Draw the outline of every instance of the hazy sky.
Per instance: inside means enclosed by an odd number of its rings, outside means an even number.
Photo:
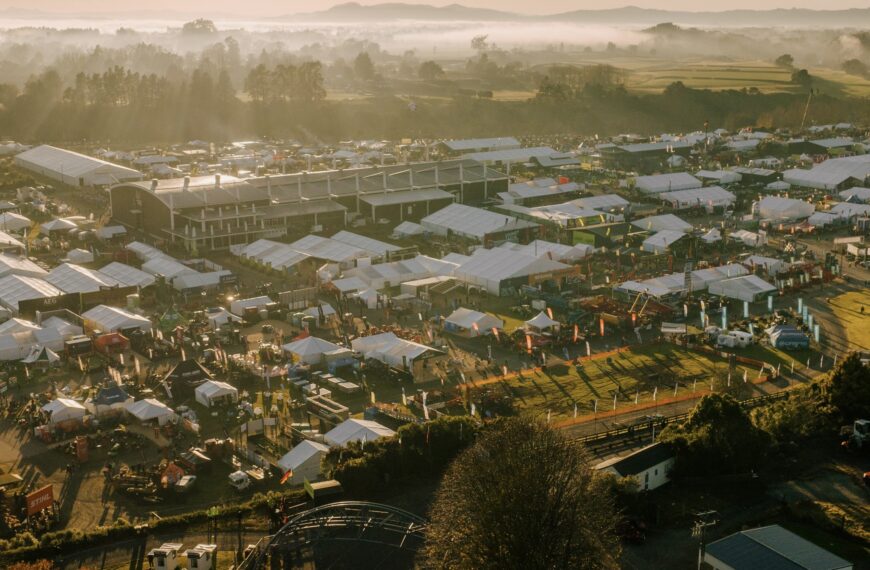
[[[328,0],[246,0],[242,2],[235,0],[149,0],[145,2],[138,0],[0,0],[0,9],[10,7],[68,13],[73,12],[120,12],[169,10],[177,12],[198,13],[205,15],[216,12],[238,14],[243,17],[290,14],[299,12],[316,11],[340,2]],[[733,0],[727,2],[715,2],[692,0],[627,0],[623,2],[592,0],[455,0],[455,2],[470,6],[486,7],[519,12],[557,12],[583,8],[596,9],[634,5],[646,8],[654,8],[699,11],[706,10],[715,11],[744,8],[756,9],[781,8],[841,9],[867,6],[866,0]],[[443,1],[435,0],[431,1],[409,0],[409,2],[442,5],[453,3],[454,0]],[[403,1],[399,0],[357,0],[362,4],[374,4],[386,1]]]

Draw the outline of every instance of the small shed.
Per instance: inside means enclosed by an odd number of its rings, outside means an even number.
[[[626,477],[633,478],[637,483],[640,490],[650,491],[660,487],[670,481],[670,472],[675,463],[675,456],[673,450],[665,444],[658,442],[645,447],[624,457],[615,457],[602,462],[595,466],[596,470],[609,472],[620,477]]]

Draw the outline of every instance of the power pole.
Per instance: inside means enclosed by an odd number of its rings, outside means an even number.
[[[718,511],[703,511],[695,514],[696,519],[692,529],[692,536],[699,539],[699,545],[697,566],[697,570],[701,570],[701,566],[704,553],[705,541],[704,543],[706,529],[718,524]]]

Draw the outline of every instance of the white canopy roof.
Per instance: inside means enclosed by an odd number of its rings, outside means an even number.
[[[642,244],[642,250],[647,252],[660,253],[666,252],[668,248],[686,235],[683,231],[675,230],[662,230],[644,240]]]
[[[441,352],[428,346],[418,343],[399,338],[392,331],[380,334],[358,338],[351,341],[353,350],[360,352],[366,357],[381,361],[393,366],[402,366],[405,360],[409,364],[417,358],[429,352]]]
[[[649,194],[696,188],[703,186],[702,182],[690,174],[685,172],[672,173],[644,176],[638,176],[635,180],[635,187],[643,193]]]
[[[338,425],[324,435],[325,441],[331,445],[336,446],[343,446],[350,442],[359,441],[369,442],[382,438],[389,438],[395,435],[394,431],[374,421],[351,418]]]
[[[284,471],[296,470],[312,457],[318,454],[324,454],[329,451],[329,447],[316,441],[307,440],[303,440],[290,451],[280,458],[277,462],[278,466]]]
[[[0,278],[12,274],[33,277],[43,278],[48,272],[35,263],[24,257],[17,257],[9,255],[0,254]]]
[[[533,318],[524,322],[527,327],[532,327],[540,330],[544,330],[554,326],[559,325],[559,322],[550,318],[545,311],[542,311]]]
[[[40,228],[40,232],[46,234],[52,231],[62,231],[75,229],[79,226],[74,222],[64,218],[58,218],[41,224]]]
[[[504,327],[504,321],[493,316],[482,312],[460,307],[451,313],[445,320],[445,322],[466,330],[473,330],[476,325],[477,334],[482,335],[488,334],[492,328],[501,329]]]
[[[135,286],[143,288],[151,285],[157,280],[154,276],[131,266],[118,262],[112,262],[98,270],[99,273],[126,286]]]
[[[0,230],[16,232],[23,229],[31,227],[32,221],[28,218],[22,215],[12,212],[4,212],[0,214]]]
[[[749,302],[753,302],[761,295],[778,290],[775,286],[768,283],[759,277],[751,274],[715,282],[710,284],[708,290],[710,294],[716,295]]]
[[[319,356],[326,352],[338,349],[339,345],[333,343],[313,336],[308,337],[283,345],[284,352],[295,354],[301,357]]]
[[[50,422],[57,423],[64,421],[81,418],[86,414],[86,408],[80,403],[74,400],[65,398],[58,398],[42,406],[42,410],[50,415]]]
[[[104,332],[110,332],[133,328],[138,328],[144,331],[150,331],[152,327],[150,319],[130,312],[120,308],[103,305],[99,305],[81,314],[82,318],[93,323],[94,327]]]
[[[59,296],[64,292],[41,279],[17,275],[9,275],[0,279],[0,304],[14,311],[18,312],[18,305],[20,301]]]
[[[694,227],[674,214],[661,214],[642,218],[631,222],[634,226],[648,231],[655,232],[666,230],[680,231],[685,232],[691,232]]]
[[[32,364],[43,360],[49,363],[59,362],[60,358],[58,354],[49,348],[38,344],[32,346],[30,353],[21,361],[26,364]]]
[[[45,280],[66,293],[86,293],[99,291],[103,288],[119,286],[118,282],[110,277],[99,272],[71,263],[64,263],[54,268],[46,275]]]
[[[204,405],[209,406],[212,400],[223,397],[231,396],[233,400],[238,400],[238,389],[227,383],[214,380],[207,380],[195,388],[195,399]]]
[[[174,411],[167,405],[153,398],[149,398],[132,402],[127,405],[127,411],[132,415],[141,421],[146,421],[163,418],[173,415]]]

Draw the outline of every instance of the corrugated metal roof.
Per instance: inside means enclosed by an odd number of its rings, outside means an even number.
[[[706,546],[706,553],[736,570],[839,570],[852,567],[852,564],[790,531],[778,525],[773,525],[744,531],[713,542]]]

